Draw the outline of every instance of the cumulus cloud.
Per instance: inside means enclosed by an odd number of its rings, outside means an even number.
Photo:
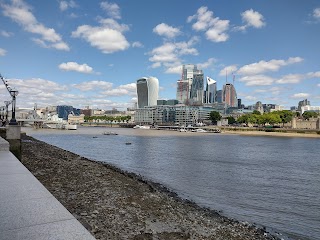
[[[188,17],[187,22],[191,22],[195,20],[196,21],[192,26],[192,28],[196,31],[204,31],[207,39],[214,42],[224,42],[228,40],[229,36],[227,32],[229,28],[229,20],[222,20],[218,17],[214,17],[213,11],[209,11],[207,7],[203,6],[198,9],[196,14]]]
[[[77,30],[72,32],[72,37],[81,38],[88,42],[92,46],[97,48],[103,52],[103,53],[110,54],[114,52],[126,50],[130,45],[123,34],[123,32],[129,30],[128,26],[124,24],[120,24],[112,19],[100,19],[101,26],[94,27],[89,25],[82,25],[77,28]]]
[[[106,90],[111,90],[113,85],[114,84],[109,82],[103,81],[89,81],[87,82],[83,82],[78,84],[74,84],[72,85],[73,87],[82,91],[89,91],[97,89]]]
[[[72,0],[68,1],[60,1],[59,7],[61,11],[65,11],[69,8],[73,8],[77,7],[77,4]]]
[[[197,66],[199,69],[206,69],[211,66],[212,66],[214,62],[215,62],[217,61],[213,58],[209,58],[206,62],[202,63],[198,63]]]
[[[242,20],[244,24],[244,25],[237,27],[234,29],[243,31],[245,30],[249,27],[257,28],[261,28],[265,26],[267,24],[264,22],[264,18],[263,15],[258,12],[252,9],[248,10],[245,10],[247,11],[241,13]]]
[[[136,96],[136,84],[134,83],[129,83],[131,84],[121,85],[116,88],[107,90],[102,92],[101,93],[107,96],[118,96],[116,97],[123,96]]]
[[[12,1],[12,4],[2,4],[4,17],[5,16],[10,18],[17,23],[22,26],[25,31],[36,34],[40,35],[41,38],[39,39],[42,47],[53,48],[60,50],[69,51],[69,46],[64,42],[62,40],[61,36],[55,32],[54,28],[46,28],[43,24],[39,23],[31,11],[31,7],[30,7],[21,0]]]
[[[316,72],[311,72],[307,73],[307,77],[312,78],[320,78],[320,71]]]
[[[197,38],[193,38],[186,42],[167,42],[160,46],[153,49],[149,54],[150,56],[149,61],[152,62],[152,67],[155,68],[162,66],[166,67],[167,69],[166,73],[173,73],[170,69],[168,72],[168,69],[176,68],[179,65],[181,65],[181,61],[180,57],[184,56],[185,55],[198,55],[198,51],[192,46],[197,43],[198,39]]]
[[[295,58],[290,58],[286,60],[278,60],[274,59],[269,61],[260,61],[256,63],[249,64],[242,67],[237,71],[238,74],[243,75],[253,75],[260,74],[266,72],[273,72],[277,71],[281,68],[279,67],[285,66],[303,61],[303,59],[299,57],[293,57]]]
[[[132,47],[136,48],[140,48],[144,47],[142,43],[138,41],[132,43]]]
[[[5,56],[7,51],[4,49],[0,48],[0,56]]]
[[[304,75],[300,74],[289,74],[282,77],[282,78],[276,81],[276,83],[282,84],[293,83],[293,84],[301,82],[305,77]]]
[[[162,24],[158,24],[152,31],[160,36],[162,36],[168,38],[173,38],[181,34],[181,31],[177,28],[175,28],[164,23],[160,23]]]
[[[320,8],[317,8],[313,10],[313,17],[318,20],[320,20]]]
[[[240,78],[239,80],[240,82],[244,82],[246,86],[264,86],[273,84],[275,80],[272,78],[268,76],[262,75],[254,75],[252,76],[245,76]]]
[[[226,74],[230,74],[235,73],[238,69],[237,65],[232,65],[224,67],[219,73],[219,76],[226,76]]]
[[[293,95],[292,94],[291,98],[302,99],[302,98],[305,99],[309,97],[311,95],[307,93],[297,93]]]
[[[82,73],[84,73],[88,74],[93,73],[93,68],[89,66],[86,64],[79,64],[75,62],[69,62],[65,63],[61,63],[58,68],[64,71],[74,71]]]
[[[100,5],[103,10],[105,10],[108,15],[112,18],[117,19],[121,19],[120,8],[116,3],[110,3],[106,1],[105,2],[101,2]]]

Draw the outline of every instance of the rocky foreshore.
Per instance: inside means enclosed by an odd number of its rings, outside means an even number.
[[[181,199],[175,194],[159,184],[154,183],[134,174],[125,172],[107,164],[90,160],[75,154],[37,140],[23,134],[22,139],[22,162],[57,199],[93,234],[96,239],[161,239],[165,240],[178,239],[219,239],[223,240],[242,239],[278,239],[263,230],[250,224],[236,221],[220,215],[215,211],[200,207],[189,201]]]

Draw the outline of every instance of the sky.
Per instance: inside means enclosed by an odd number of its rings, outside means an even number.
[[[234,83],[238,96],[244,105],[252,105],[259,101],[263,103],[281,105],[288,109],[292,106],[297,106],[299,101],[308,99],[313,106],[320,106],[320,0],[268,0],[228,0],[224,1],[212,0],[187,1],[183,0],[119,0],[115,1],[81,0],[0,0],[0,72],[10,87],[19,91],[17,98],[17,107],[24,108],[33,107],[35,103],[39,107],[62,105],[71,105],[77,108],[89,107],[107,110],[114,108],[121,110],[133,107],[137,100],[136,89],[136,79],[152,76],[158,78],[160,87],[159,99],[176,99],[177,80],[181,78],[182,64],[195,64],[207,76],[216,80],[219,91],[226,82]],[[3,101],[11,99],[4,85],[0,81],[0,106],[4,105]]]

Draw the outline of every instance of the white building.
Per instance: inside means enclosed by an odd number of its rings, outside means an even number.
[[[320,106],[313,106],[308,105],[304,106],[301,106],[301,114],[302,114],[306,111],[311,111],[315,112],[320,113]]]

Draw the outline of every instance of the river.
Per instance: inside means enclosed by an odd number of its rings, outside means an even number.
[[[29,128],[22,128],[27,134],[48,143],[78,154],[87,158],[106,162],[125,170],[139,174],[153,181],[163,184],[184,198],[191,200],[202,206],[220,211],[222,215],[242,221],[264,226],[270,231],[280,233],[279,237],[286,239],[301,239],[305,240],[320,239],[320,163],[319,152],[320,142],[318,138],[248,136],[207,133],[182,133],[166,131],[94,127],[78,127],[77,131],[57,130],[36,130]],[[103,135],[103,131],[114,131],[120,135]]]

